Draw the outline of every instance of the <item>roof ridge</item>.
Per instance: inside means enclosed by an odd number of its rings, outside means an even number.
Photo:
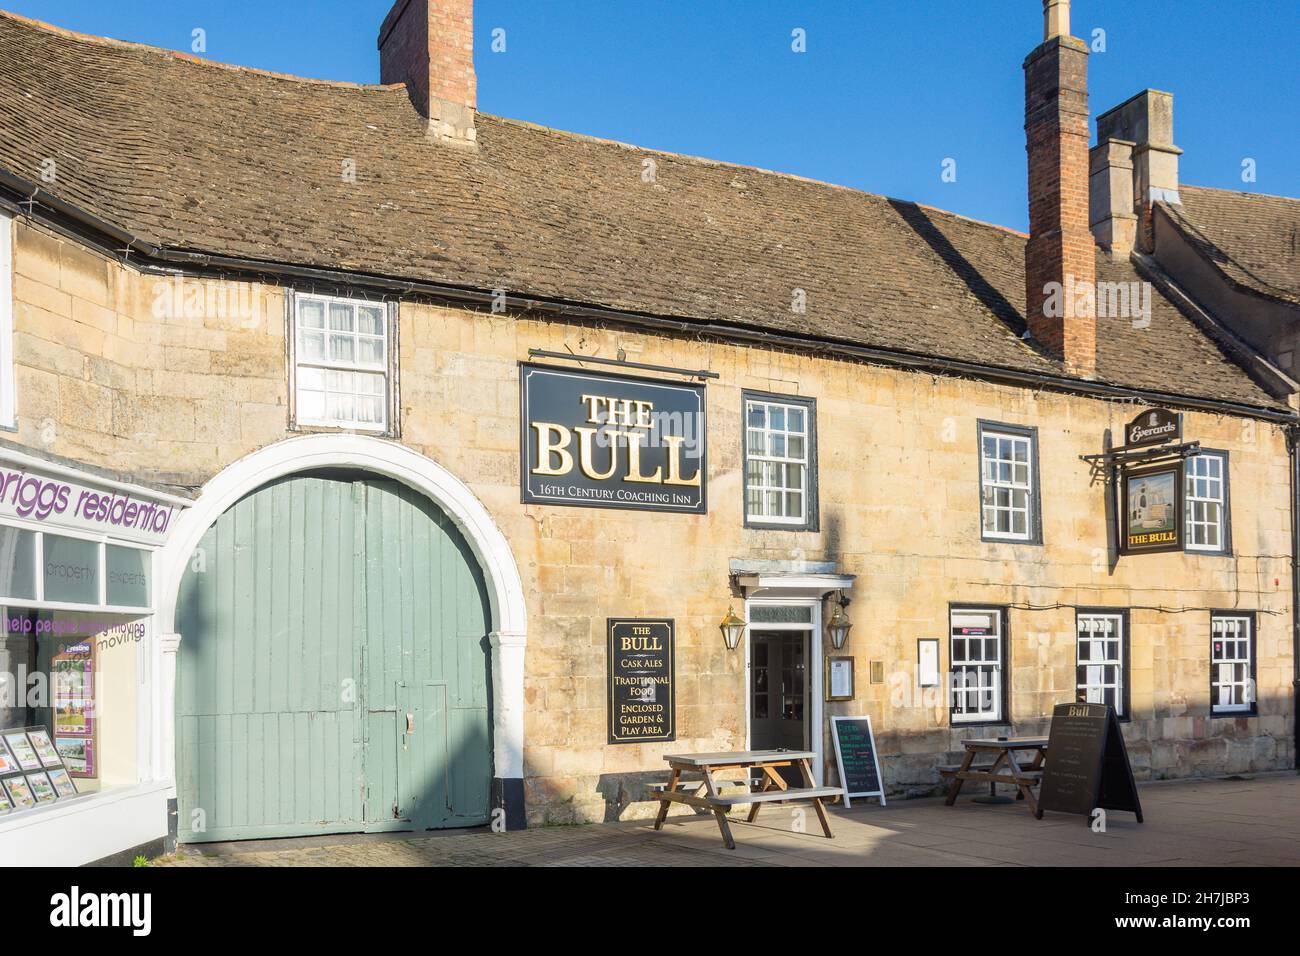
[[[75,31],[6,10],[0,9],[0,18],[7,19],[77,42],[142,52],[209,67],[307,84],[349,89],[404,89],[404,84],[368,84],[308,77],[236,64],[225,63],[170,49],[140,42],[123,40]]]
[[[1212,192],[1253,199],[1270,199],[1281,200],[1288,203],[1300,204],[1300,197],[1295,197],[1278,194],[1258,192],[1254,192],[1191,184],[1183,184],[1178,188],[1196,191]]]

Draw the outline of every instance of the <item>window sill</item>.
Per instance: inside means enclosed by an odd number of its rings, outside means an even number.
[[[1212,709],[1209,714],[1209,718],[1227,718],[1258,717],[1258,711],[1255,706],[1245,710],[1229,711],[1217,711]]]

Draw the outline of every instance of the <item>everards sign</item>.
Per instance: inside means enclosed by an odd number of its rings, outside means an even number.
[[[695,513],[706,513],[705,386],[521,364],[521,493],[523,502]]]

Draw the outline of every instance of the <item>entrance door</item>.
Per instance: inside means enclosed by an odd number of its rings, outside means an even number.
[[[191,842],[368,830],[417,830],[487,823],[491,774],[486,592],[479,567],[455,526],[424,497],[395,482],[334,474],[284,478],[240,500],[209,529],[185,573],[177,611],[182,637],[177,676],[177,775],[180,840]]]
[[[750,745],[752,749],[775,749],[808,750],[807,722],[808,718],[808,635],[806,631],[750,631]],[[783,775],[793,782],[803,785],[796,773]]]

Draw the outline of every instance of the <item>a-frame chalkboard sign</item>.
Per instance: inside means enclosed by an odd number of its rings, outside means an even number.
[[[840,784],[844,789],[844,806],[850,809],[852,797],[878,796],[882,807],[887,805],[870,718],[866,716],[832,716],[832,735]]]
[[[1090,823],[1094,809],[1121,810],[1135,813],[1138,823],[1144,820],[1131,767],[1121,731],[1113,707],[1105,704],[1074,703],[1057,705],[1054,709],[1036,815],[1040,820],[1045,810],[1085,815],[1085,823]]]

